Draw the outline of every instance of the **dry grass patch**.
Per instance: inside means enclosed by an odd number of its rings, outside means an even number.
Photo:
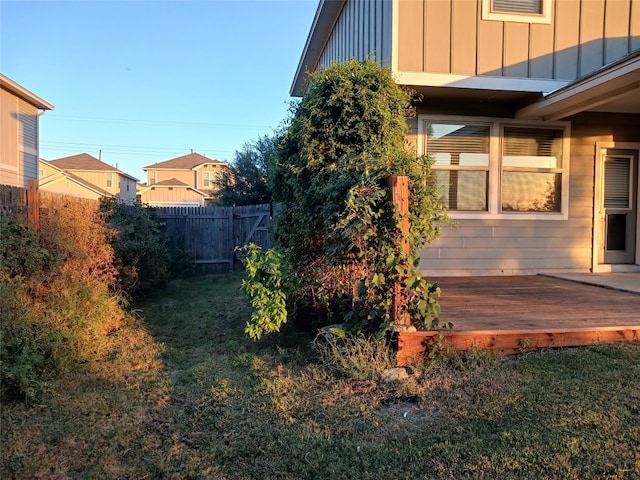
[[[65,378],[54,396],[31,408],[20,405],[4,405],[2,415],[4,441],[0,471],[1,478],[92,478],[297,479],[498,478],[627,479],[640,478],[640,345],[634,343],[534,353],[506,359],[489,359],[478,351],[466,358],[450,357],[436,365],[416,365],[407,381],[383,385],[374,377],[356,380],[319,361],[311,339],[287,332],[276,342],[271,338],[257,344],[246,341],[242,330],[251,310],[238,292],[239,274],[204,276],[177,281],[136,306],[142,324],[134,323],[118,329],[119,352]]]

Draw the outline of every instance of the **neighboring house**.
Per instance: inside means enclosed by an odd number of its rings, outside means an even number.
[[[107,193],[100,196],[111,196],[121,201],[128,203],[132,203],[136,201],[136,185],[138,181],[136,178],[86,153],[75,155],[49,161],[43,165],[45,170],[43,173],[47,176],[46,166],[52,166],[82,180],[85,184],[93,187],[97,187],[99,191]],[[56,182],[43,184],[44,189],[48,189],[47,185],[57,189]]]
[[[47,110],[53,110],[54,106],[47,102],[7,77],[0,74],[0,184],[23,188],[27,188],[29,180],[38,180],[39,141],[39,116]]]
[[[138,200],[142,203],[154,206],[205,206],[208,199],[210,198],[208,194],[197,189],[175,178],[173,178],[148,185],[140,185],[138,191]]]
[[[430,154],[435,162],[432,169],[443,201],[458,228],[444,228],[441,237],[423,251],[421,269],[430,276],[463,275],[505,275],[568,271],[640,271],[640,207],[638,198],[640,137],[640,0],[341,0],[320,2],[291,88],[292,96],[302,96],[307,74],[341,60],[373,58],[389,68],[398,82],[416,91],[417,118],[412,118],[409,138],[419,154]]]
[[[230,167],[224,162],[209,158],[197,153],[191,153],[186,155],[144,167],[143,168],[147,173],[147,179],[146,186],[139,188],[138,193],[139,200],[143,203],[156,206],[186,205],[190,206],[197,205],[204,206],[208,200],[214,197],[217,191],[216,179]]]
[[[103,197],[109,198],[113,198],[115,195],[89,182],[78,176],[68,172],[43,159],[40,159],[39,176],[39,190],[53,193],[97,200]]]

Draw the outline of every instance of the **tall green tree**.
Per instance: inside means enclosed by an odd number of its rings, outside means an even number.
[[[220,190],[214,204],[223,206],[248,205],[270,203],[272,195],[267,176],[270,165],[274,163],[277,152],[276,146],[277,136],[270,137],[265,135],[255,141],[246,143],[240,151],[236,151],[231,170],[223,174],[217,181],[217,186]]]
[[[298,287],[295,295],[299,300],[324,303],[332,310],[340,309],[347,319],[365,319],[370,325],[388,321],[393,281],[403,280],[412,287],[411,291],[418,294],[415,304],[408,302],[407,310],[416,307],[426,324],[435,319],[438,311],[431,296],[437,289],[422,280],[416,269],[418,251],[438,234],[439,225],[446,215],[427,179],[430,164],[426,157],[416,157],[406,143],[407,119],[415,114],[411,101],[413,93],[396,84],[389,70],[370,60],[362,62],[354,60],[344,63],[337,63],[312,75],[307,93],[294,109],[290,125],[279,146],[278,158],[270,172],[270,176],[275,200],[284,204],[278,221],[277,240],[297,277]],[[402,235],[384,181],[391,175],[409,176],[411,230],[408,237],[411,253],[407,256],[400,251]]]

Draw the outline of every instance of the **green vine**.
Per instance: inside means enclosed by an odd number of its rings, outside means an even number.
[[[265,251],[260,247],[251,243],[243,248],[244,254],[242,261],[248,277],[242,281],[241,290],[249,299],[254,309],[250,321],[246,323],[245,332],[252,340],[258,340],[265,334],[278,332],[282,324],[286,322],[287,318],[286,294],[284,290],[283,257],[280,253],[272,249]]]

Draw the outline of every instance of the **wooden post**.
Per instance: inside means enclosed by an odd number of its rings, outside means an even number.
[[[402,242],[402,251],[406,256],[410,253],[408,237],[409,229],[409,206],[408,177],[404,176],[392,176],[389,180],[389,185],[391,189],[392,202],[400,216],[400,222],[399,226],[403,235]],[[408,313],[402,313],[402,306],[406,300],[406,290],[404,285],[403,278],[394,284],[393,314],[394,324],[401,326],[409,326],[411,322]]]
[[[40,207],[39,196],[39,184],[38,180],[28,180],[27,201],[27,215],[29,220],[35,231],[39,231],[40,227],[39,214]]]

